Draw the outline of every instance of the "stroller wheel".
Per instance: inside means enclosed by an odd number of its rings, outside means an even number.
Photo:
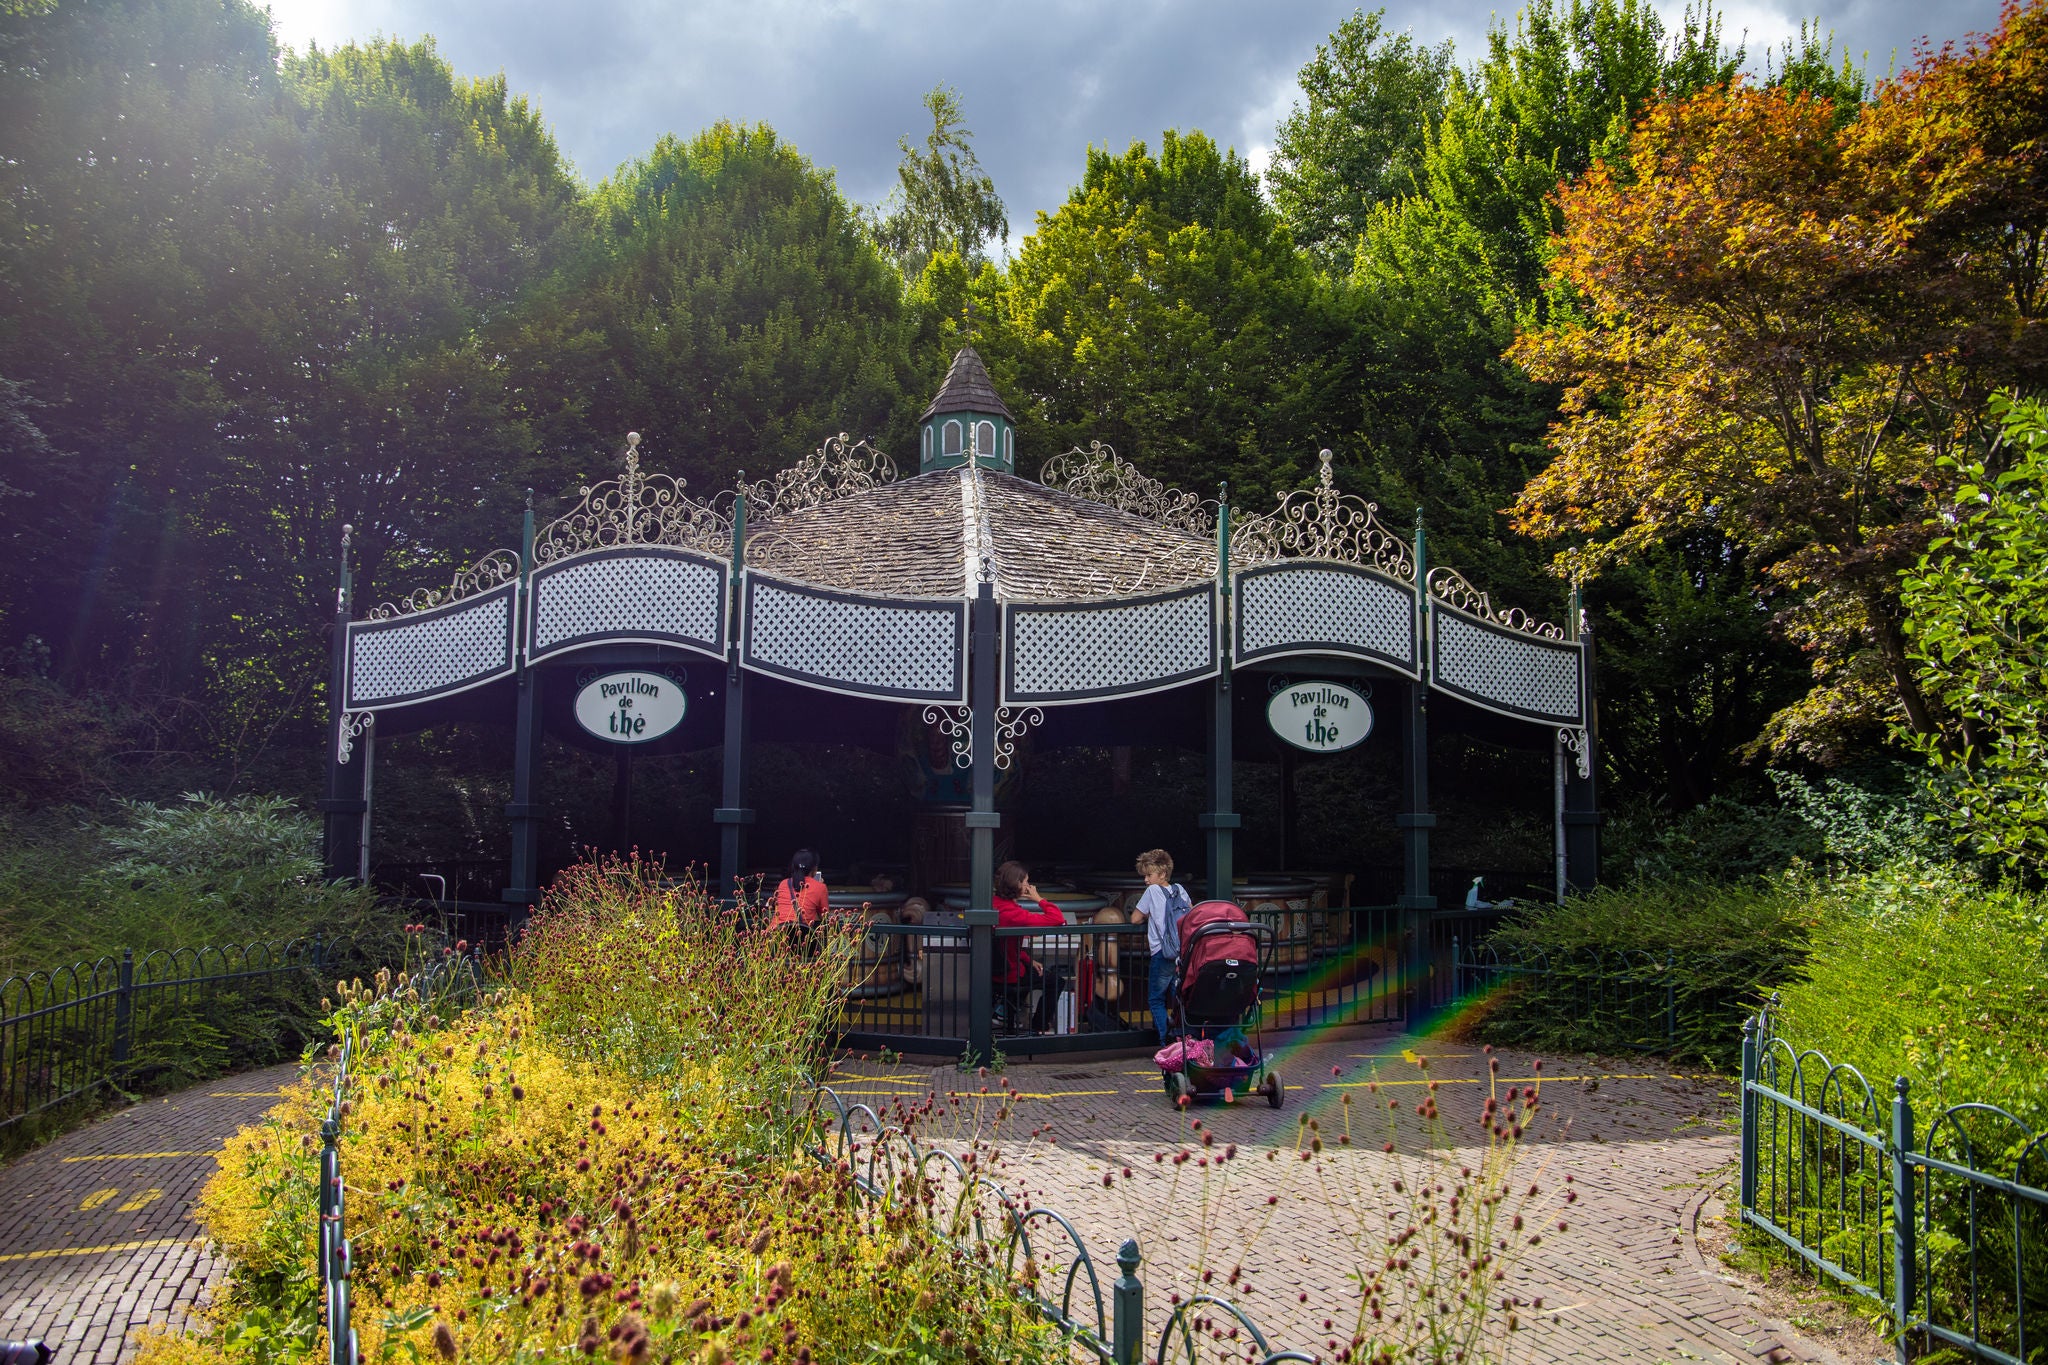
[[[1268,1069],[1263,1078],[1261,1088],[1272,1108],[1278,1109],[1282,1106],[1284,1098],[1284,1089],[1280,1075],[1276,1070]]]
[[[1165,1087],[1169,1099],[1178,1108],[1184,1101],[1191,1102],[1194,1096],[1194,1087],[1185,1074],[1179,1071],[1170,1071],[1165,1075]]]

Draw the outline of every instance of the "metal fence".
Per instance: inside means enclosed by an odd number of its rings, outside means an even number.
[[[1894,1322],[1900,1362],[1945,1345],[2003,1365],[2033,1365],[2048,1358],[2048,1136],[1997,1105],[1966,1103],[1941,1107],[1923,1130],[1905,1077],[1894,1079],[1888,1105],[1856,1069],[1777,1038],[1767,1009],[1745,1023],[1742,1043],[1740,1219],[1785,1247],[1820,1277],[1884,1306]]]
[[[138,958],[131,948],[93,962],[0,979],[0,1131],[42,1112],[127,1081],[156,1062],[156,1049],[177,1020],[191,1016],[201,1004],[212,1010],[227,1002],[276,1001],[290,984],[354,954],[350,940],[314,937],[283,942],[150,951]]]
[[[948,1054],[973,1052],[978,1022],[997,1051],[1017,1055],[1134,1048],[1150,1041],[1150,955],[1143,925],[1087,923],[1033,928],[875,922],[868,926],[847,968],[839,1034],[848,1047]],[[1404,1022],[1416,1005],[1408,988],[1416,978],[1405,957],[1422,938],[1402,912],[1386,906],[1253,913],[1251,918],[1274,925],[1275,939],[1262,960],[1261,1022],[1266,1029],[1293,1030],[1343,1023]]]
[[[1137,1274],[1143,1257],[1135,1239],[1125,1239],[1116,1255],[1118,1273],[1105,1297],[1102,1273],[1073,1222],[1055,1211],[1016,1198],[982,1170],[971,1170],[947,1150],[920,1145],[913,1133],[885,1124],[868,1104],[849,1104],[829,1086],[818,1086],[805,1111],[813,1125],[804,1148],[823,1165],[844,1165],[863,1199],[888,1209],[904,1202],[923,1211],[940,1235],[1002,1276],[1079,1351],[1107,1365],[1196,1360],[1199,1335],[1230,1340],[1230,1357],[1256,1365],[1317,1361],[1316,1355],[1275,1347],[1246,1312],[1227,1299],[1204,1293],[1176,1294],[1152,1352],[1145,1352],[1145,1289]]]

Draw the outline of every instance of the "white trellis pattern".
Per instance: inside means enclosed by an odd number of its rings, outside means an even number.
[[[1194,591],[1152,599],[1075,609],[1016,605],[1005,609],[1008,622],[1004,683],[1006,702],[1078,700],[1154,690],[1215,673],[1214,588],[1205,586]]]
[[[484,598],[392,621],[356,622],[349,625],[349,681],[347,709],[362,710],[414,701],[459,690],[512,671],[511,627],[514,589],[509,585]]]
[[[838,691],[899,698],[961,702],[965,701],[964,604],[861,599],[784,584],[749,574],[747,578],[747,619],[744,662],[750,667]]]
[[[1238,577],[1237,658],[1241,660],[1303,652],[1363,655],[1416,671],[1414,592],[1378,576],[1345,566],[1291,567],[1248,571]]]
[[[1580,683],[1581,650],[1577,645],[1549,642],[1487,626],[1439,604],[1433,614],[1435,627],[1434,680],[1440,686],[1508,714],[1575,724],[1581,720]]]
[[[600,552],[596,555],[537,571],[532,583],[532,619],[529,658],[536,659],[594,637],[673,641],[721,654],[723,648],[721,599],[724,583],[723,573],[713,565],[668,553],[623,554]]]

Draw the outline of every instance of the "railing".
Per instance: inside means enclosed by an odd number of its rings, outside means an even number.
[[[978,1014],[985,1019],[994,1047],[1010,1055],[1135,1048],[1150,1041],[1150,954],[1144,925],[1079,923],[1050,927],[1004,928],[878,922],[869,924],[848,965],[839,1032],[846,1046],[940,1053],[968,1052]],[[1275,926],[1275,941],[1261,958],[1263,1026],[1281,1031],[1343,1023],[1403,1022],[1410,1007],[1402,961],[1404,934],[1402,913],[1388,906],[1254,913],[1251,918]],[[978,979],[973,968],[975,934],[987,934],[988,976]],[[1037,971],[1010,983],[1008,964],[1012,951],[1027,956]]]
[[[1137,1275],[1142,1259],[1136,1239],[1126,1239],[1117,1252],[1118,1277],[1112,1282],[1106,1304],[1097,1264],[1073,1223],[1058,1212],[1019,1201],[982,1170],[971,1170],[945,1149],[923,1147],[911,1132],[885,1124],[868,1104],[850,1105],[829,1086],[817,1086],[804,1113],[814,1126],[805,1139],[805,1150],[824,1166],[844,1166],[863,1199],[887,1208],[907,1197],[934,1221],[941,1236],[1003,1277],[1074,1347],[1106,1365],[1139,1365],[1143,1361],[1196,1360],[1196,1338],[1212,1320],[1227,1319],[1243,1350],[1232,1352],[1253,1365],[1316,1361],[1312,1354],[1275,1348],[1247,1314],[1230,1301],[1207,1294],[1178,1295],[1149,1358],[1145,1353],[1144,1288]],[[950,1201],[922,1197],[925,1193],[950,1195]]]
[[[354,946],[347,940],[326,941],[317,937],[286,942],[150,951],[138,959],[132,949],[88,963],[0,980],[0,1130],[40,1113],[123,1082],[148,1065],[155,1039],[177,1013],[253,983],[261,990],[279,990],[290,978],[318,973],[333,960],[350,956]]]
[[[1885,1307],[1894,1321],[1901,1363],[1911,1358],[1914,1336],[2006,1365],[2033,1365],[2048,1348],[2048,1137],[1998,1106],[1970,1102],[1942,1108],[1920,1141],[1907,1078],[1895,1079],[1888,1111],[1860,1071],[1775,1037],[1768,1009],[1743,1024],[1740,1196],[1741,1220],[1780,1244],[1820,1276]]]

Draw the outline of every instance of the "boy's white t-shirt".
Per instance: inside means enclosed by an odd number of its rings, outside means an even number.
[[[1136,909],[1145,915],[1148,932],[1148,947],[1152,954],[1175,958],[1179,955],[1179,919],[1191,906],[1191,900],[1181,883],[1173,883],[1170,888],[1176,913],[1168,914],[1168,888],[1148,884]]]

